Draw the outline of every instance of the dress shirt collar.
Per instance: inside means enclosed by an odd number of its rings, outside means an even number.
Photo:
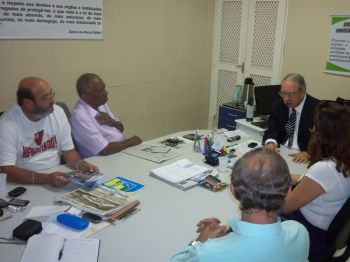
[[[305,92],[305,95],[301,103],[296,107],[295,108],[297,115],[300,115],[303,109],[303,105],[304,106],[307,94]],[[289,116],[292,112],[292,108],[289,108]]]
[[[97,114],[98,116],[99,111],[95,109],[92,107],[82,99],[80,99],[78,103],[82,105],[86,110],[91,117],[95,118],[96,116]],[[102,107],[103,107],[103,105],[98,108],[98,109]]]
[[[246,222],[238,219],[229,219],[228,223],[232,229],[233,232],[243,235],[252,236],[261,236],[274,234],[278,234],[281,230],[281,221],[279,217],[277,217],[277,221],[275,223],[271,224],[258,224]],[[260,229],[264,228],[264,230]]]

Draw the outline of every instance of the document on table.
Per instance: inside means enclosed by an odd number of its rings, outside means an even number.
[[[141,158],[149,160],[155,162],[160,163],[169,159],[179,156],[179,154],[173,151],[170,147],[163,145],[148,145],[143,143],[143,144],[127,148],[121,152],[132,155]]]
[[[260,142],[253,140],[250,140],[240,143],[233,148],[237,149],[235,150],[238,151],[242,153],[246,153],[250,151],[254,150],[254,149],[262,146]],[[249,143],[250,144],[252,143],[257,144],[253,147],[249,147]]]
[[[227,136],[226,137],[230,138],[231,137],[240,136],[242,138],[247,138],[250,136],[247,133],[240,130],[235,130],[231,131],[227,131],[223,133]]]
[[[34,235],[28,240],[26,248],[21,259],[21,262],[58,262],[56,261],[65,262],[74,262],[78,261],[91,262],[98,262],[98,258],[100,239],[78,239],[66,238],[62,236],[53,234],[40,234],[38,235]]]
[[[178,183],[185,180],[207,173],[209,173],[209,169],[206,167],[201,166],[193,163],[186,159],[182,159],[178,161],[168,165],[151,170],[151,175],[155,176],[170,182],[173,183]]]

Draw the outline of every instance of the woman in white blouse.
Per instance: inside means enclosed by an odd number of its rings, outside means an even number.
[[[297,185],[294,190],[288,193],[284,209],[287,218],[299,221],[307,228],[310,236],[310,257],[314,257],[326,255],[334,252],[327,240],[327,230],[334,217],[346,201],[350,196],[350,109],[347,107],[336,102],[329,101],[325,101],[320,103],[316,110],[315,119],[315,125],[311,133],[311,139],[308,146],[308,152],[310,156],[310,165],[306,174]]]

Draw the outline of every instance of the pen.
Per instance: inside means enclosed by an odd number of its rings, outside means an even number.
[[[65,238],[61,248],[59,252],[58,259],[59,260],[61,260],[65,246],[66,242],[66,238]]]

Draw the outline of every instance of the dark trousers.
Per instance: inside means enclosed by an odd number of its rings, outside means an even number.
[[[310,245],[309,258],[312,262],[313,258],[314,258],[331,256],[335,251],[331,244],[330,244],[328,240],[327,231],[324,230],[317,227],[313,225],[307,221],[299,210],[286,214],[283,214],[281,217],[288,220],[294,220],[299,222],[304,225],[308,232],[310,237]]]

